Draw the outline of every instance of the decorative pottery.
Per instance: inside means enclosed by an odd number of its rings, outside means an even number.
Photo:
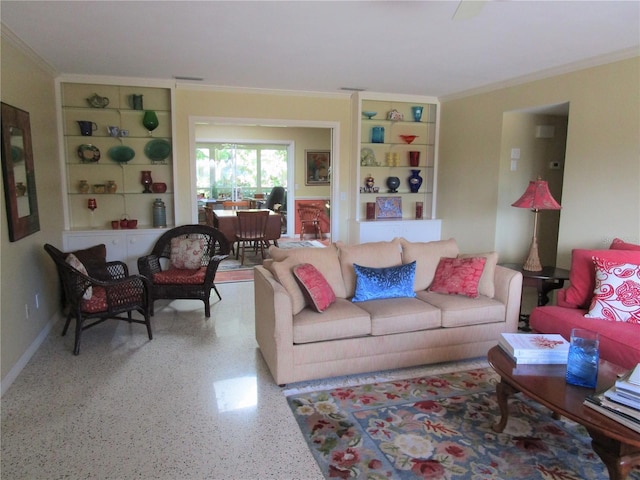
[[[111,180],[108,180],[106,186],[106,191],[111,194],[116,193],[117,189],[117,185],[115,181]]]
[[[410,166],[415,167],[419,166],[420,155],[420,151],[409,151],[409,162]]]
[[[372,192],[375,184],[375,181],[373,177],[369,174],[365,179],[365,187],[367,192]]]
[[[154,139],[147,143],[144,149],[145,154],[148,158],[154,162],[159,162],[163,161],[167,159],[171,153],[171,143],[164,139]]]
[[[408,144],[410,144],[419,136],[415,135],[399,135],[401,139],[407,143]]]
[[[375,208],[376,204],[373,202],[367,202],[366,205],[366,219],[369,220],[374,220],[375,218]]]
[[[384,143],[384,127],[378,126],[374,127],[372,127],[372,143]]]
[[[110,158],[119,163],[125,163],[131,160],[135,157],[135,151],[130,147],[123,145],[118,146],[111,147],[107,152]]]
[[[400,185],[400,180],[398,177],[392,176],[393,177],[388,177],[386,181],[387,187],[389,188],[389,192],[387,193],[397,193],[397,189]]]
[[[95,145],[89,144],[82,144],[78,146],[77,153],[82,163],[93,163],[98,162],[101,157],[100,151]]]
[[[91,121],[81,120],[82,121],[77,121],[82,136],[92,136],[93,131],[97,130],[98,127],[96,123]]]
[[[377,165],[377,161],[375,155],[375,154],[372,149],[368,148],[362,148],[361,151],[361,166],[375,166]]]
[[[411,170],[412,174],[411,175],[408,179],[409,186],[411,193],[417,193],[422,184],[423,180],[423,178],[419,175],[420,171],[421,170]]]
[[[109,105],[109,99],[110,98],[101,96],[96,93],[87,99],[87,100],[90,106],[96,108],[104,108]]]
[[[78,192],[82,194],[85,194],[89,192],[89,189],[90,187],[87,181],[88,180],[80,180],[78,184]]]
[[[396,121],[403,121],[404,119],[404,115],[397,110],[395,109],[390,110],[387,115],[387,120]]]
[[[415,213],[415,218],[418,219],[422,219],[423,215],[423,202],[416,202]]]
[[[151,188],[153,193],[165,193],[167,189],[167,184],[163,182],[156,182],[152,183]]]
[[[23,182],[17,182],[15,186],[16,190],[16,196],[23,196],[26,194],[27,188],[24,184]]]
[[[145,111],[142,121],[143,126],[149,131],[149,135],[151,135],[152,131],[158,127],[159,123],[158,117],[154,111]]]
[[[362,113],[366,118],[370,120],[371,119],[378,113],[374,111],[363,111]]]
[[[412,111],[413,117],[415,122],[420,122],[422,117],[423,110],[423,106],[412,106]]]
[[[93,187],[93,192],[97,194],[104,194],[106,191],[106,185],[104,184],[94,184]]]
[[[132,94],[130,98],[131,100],[131,105],[134,110],[143,110],[143,95],[141,94]]]
[[[151,175],[151,171],[141,171],[141,183],[144,187],[144,189],[142,193],[152,193],[151,188],[150,188],[153,182]]]
[[[163,228],[167,226],[166,217],[166,208],[164,203],[161,198],[156,198],[153,204],[153,228]]]
[[[120,133],[120,128],[117,126],[108,126],[107,128],[109,136],[114,137],[118,137]]]

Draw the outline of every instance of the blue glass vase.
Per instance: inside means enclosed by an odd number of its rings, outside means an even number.
[[[372,143],[384,143],[384,127],[377,126],[372,128]]]
[[[412,109],[413,117],[415,122],[420,122],[422,117],[423,110],[423,106],[413,106]]]
[[[411,193],[417,193],[423,182],[423,178],[419,175],[420,171],[421,170],[411,170],[412,174],[411,175],[408,179],[409,186]]]

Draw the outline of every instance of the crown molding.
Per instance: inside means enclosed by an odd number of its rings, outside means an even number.
[[[176,81],[176,90],[202,91],[248,94],[277,95],[284,96],[299,96],[338,99],[349,99],[352,92],[320,92],[314,91],[292,90],[268,89],[224,86],[209,84],[198,84]]]
[[[60,73],[51,64],[46,61],[24,42],[8,27],[4,23],[0,22],[0,35],[4,41],[6,41],[12,45],[22,53],[29,58],[41,69],[55,78]]]
[[[543,70],[530,74],[490,84],[473,89],[439,97],[441,102],[445,102],[494,91],[556,76],[561,75],[620,61],[640,56],[640,50],[636,47],[630,48],[606,54],[548,69]]]

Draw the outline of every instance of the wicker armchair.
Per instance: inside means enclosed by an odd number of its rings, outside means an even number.
[[[90,276],[80,262],[74,267],[67,261],[68,255],[49,244],[45,244],[44,249],[55,262],[64,293],[64,299],[67,316],[62,335],[66,335],[71,319],[75,318],[76,322],[74,348],[73,353],[78,356],[80,348],[81,335],[83,331],[109,319],[121,320],[133,323],[146,324],[149,339],[153,339],[150,321],[150,286],[147,279],[139,275],[129,275],[126,264],[118,261],[106,262],[100,279]],[[134,310],[142,314],[143,320],[131,318]]]
[[[151,315],[154,314],[154,301],[161,299],[191,299],[202,300],[204,304],[206,317],[210,317],[210,296],[212,287],[221,301],[221,296],[214,283],[215,276],[220,262],[228,257],[230,249],[229,243],[222,233],[216,228],[206,225],[184,225],[168,230],[158,239],[150,254],[138,259],[138,271],[151,281]],[[198,267],[194,269],[178,268],[171,264],[172,254],[172,240],[179,241],[184,239],[191,240],[202,240],[203,253]]]

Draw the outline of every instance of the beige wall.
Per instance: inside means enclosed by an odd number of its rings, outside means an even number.
[[[54,80],[52,76],[3,37],[0,41],[1,55],[1,100],[6,103],[29,112],[40,223],[40,231],[15,242],[10,242],[8,237],[6,209],[4,203],[4,190],[1,195],[2,201],[0,225],[0,248],[1,252],[0,275],[1,302],[0,307],[1,373],[3,382],[11,370],[43,331],[49,328],[49,321],[56,316],[58,304],[58,283],[52,261],[47,257],[43,249],[44,243],[51,243],[60,247],[63,224],[56,124]],[[35,304],[35,294],[39,294],[39,309]],[[29,319],[26,318],[25,305],[30,309]]]
[[[516,241],[524,259],[530,238],[521,236],[520,231],[531,232],[532,228],[511,220],[519,210],[509,206],[524,190],[522,181],[509,170],[508,159],[501,156],[503,113],[543,105],[570,103],[558,246],[558,266],[569,267],[571,248],[607,248],[612,238],[618,236],[630,242],[640,243],[640,88],[640,56],[631,59],[442,103],[437,216],[443,219],[443,238],[456,237],[463,251],[489,250],[507,242]]]
[[[349,197],[352,191],[349,165],[351,153],[350,98],[346,96],[303,96],[221,91],[202,89],[191,90],[181,87],[176,90],[176,104],[175,113],[176,135],[175,157],[177,164],[177,191],[181,192],[176,201],[176,223],[188,221],[192,218],[192,200],[183,193],[195,191],[190,176],[185,174],[190,169],[190,146],[189,117],[213,117],[233,119],[255,119],[276,120],[285,124],[289,121],[306,122],[313,126],[313,122],[333,122],[339,124],[335,134],[339,135],[339,145],[338,152],[333,152],[334,165],[333,180],[337,182],[337,189],[344,195],[339,195],[339,227],[340,237],[332,240],[347,240],[347,220],[349,216]],[[312,195],[306,188],[299,195]],[[298,184],[303,187],[304,181]],[[338,166],[337,173],[334,166]]]

